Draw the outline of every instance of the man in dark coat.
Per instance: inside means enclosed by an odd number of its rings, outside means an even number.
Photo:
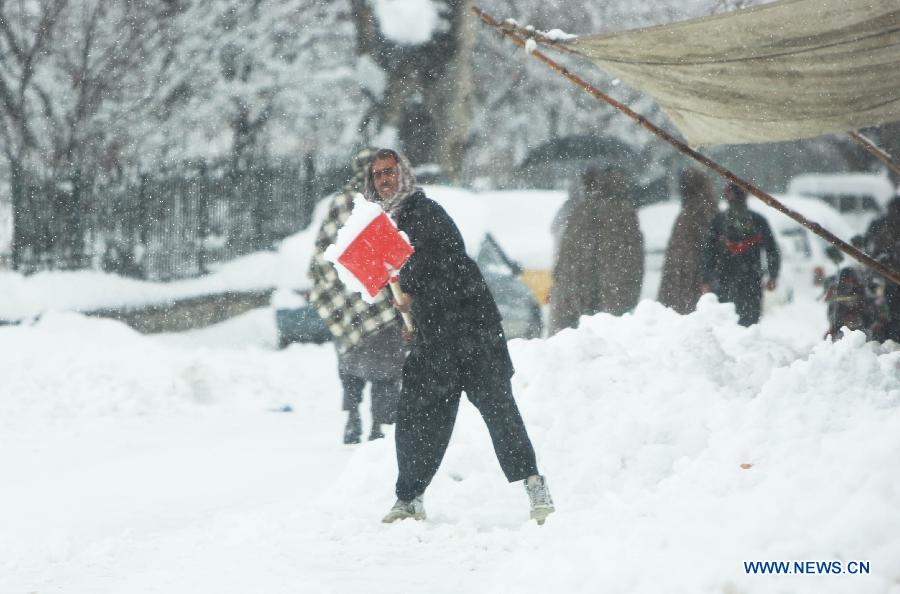
[[[867,231],[865,238],[872,256],[895,270],[900,270],[900,195],[896,195],[888,204],[886,214],[872,223]],[[885,302],[888,317],[884,334],[885,338],[900,342],[900,286],[886,279],[885,290]]]
[[[463,390],[480,412],[487,425],[500,466],[510,482],[524,480],[531,504],[531,517],[541,523],[554,509],[544,478],[539,474],[533,449],[512,393],[510,378],[513,372],[497,306],[476,263],[467,254],[459,230],[444,210],[417,188],[408,160],[393,150],[383,149],[378,151],[367,176],[366,197],[381,204],[409,239],[415,251],[399,273],[399,283],[408,299],[398,307],[410,309],[415,328],[412,348],[404,366],[395,437],[399,473],[396,485],[397,502],[383,520],[387,523],[406,518],[425,519],[423,494],[436,472],[448,446]]]
[[[724,194],[728,204],[727,210],[715,216],[705,239],[703,255],[703,292],[715,292],[722,302],[734,302],[740,325],[749,326],[758,322],[761,315],[762,303],[762,251],[765,250],[767,279],[766,288],[771,291],[776,288],[780,265],[780,253],[771,230],[764,217],[749,210],[747,206],[747,192],[730,182],[725,188]]]

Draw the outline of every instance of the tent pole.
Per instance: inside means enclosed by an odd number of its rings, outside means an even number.
[[[847,133],[851,138],[884,163],[890,169],[900,177],[900,164],[893,160],[892,156],[882,149],[869,139],[856,131],[851,131]]]
[[[848,255],[896,284],[900,285],[900,273],[875,260],[855,247],[845,242],[818,224],[807,219],[799,213],[787,207],[769,194],[743,179],[728,169],[695,150],[649,121],[622,103],[610,97],[539,50],[528,48],[528,53],[597,99],[610,105],[656,136],[669,143],[682,152],[759,199],[769,206],[781,212],[824,239],[829,243]],[[516,34],[513,27],[505,26],[476,6],[471,7],[481,20],[520,47],[526,48],[526,41]]]

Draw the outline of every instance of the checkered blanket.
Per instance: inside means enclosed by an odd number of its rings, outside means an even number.
[[[389,291],[386,287],[377,295],[374,304],[366,303],[358,293],[349,291],[339,279],[333,265],[324,258],[324,250],[335,242],[338,230],[351,215],[354,198],[362,195],[351,191],[344,191],[333,198],[328,213],[319,230],[315,244],[315,250],[308,273],[315,286],[309,296],[310,302],[326,323],[334,337],[340,353],[345,353],[358,344],[362,339],[397,319],[397,313],[393,306]]]

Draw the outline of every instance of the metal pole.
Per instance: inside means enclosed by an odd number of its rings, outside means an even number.
[[[869,139],[856,131],[847,132],[852,139],[862,146],[882,162],[897,175],[900,176],[900,164],[894,161],[891,155],[879,147]]]

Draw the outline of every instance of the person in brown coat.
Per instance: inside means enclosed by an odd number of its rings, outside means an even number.
[[[717,201],[710,179],[698,169],[690,168],[682,172],[679,183],[682,206],[681,211],[675,221],[666,251],[658,298],[659,302],[683,315],[693,312],[702,293],[703,276],[702,267],[702,254],[704,238],[718,210]]]
[[[550,301],[551,310],[550,333],[554,334],[564,328],[576,326],[580,316],[603,312],[620,315],[634,308],[639,301],[644,269],[643,238],[639,225],[637,212],[631,196],[626,172],[618,168],[601,169],[591,165],[582,176],[584,199],[576,205],[563,233],[553,273],[554,284]]]

